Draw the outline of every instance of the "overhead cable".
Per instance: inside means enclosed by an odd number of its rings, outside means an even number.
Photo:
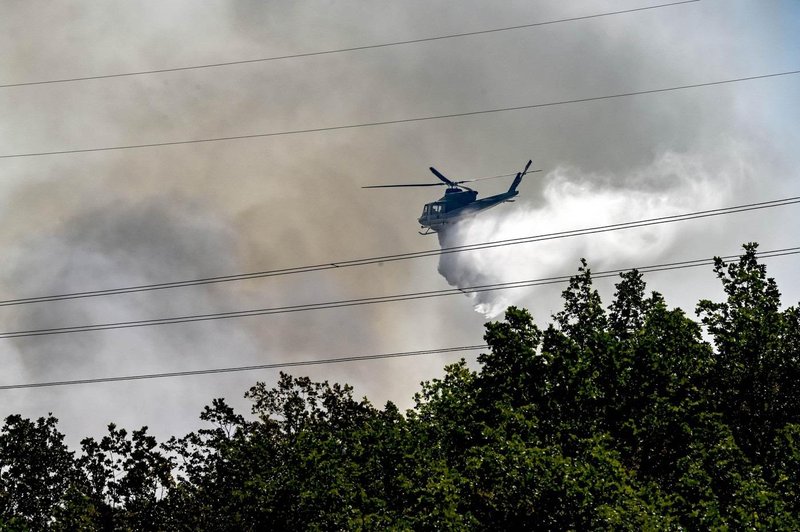
[[[138,149],[253,139],[334,131],[410,123],[525,110],[572,104],[583,103],[651,94],[714,86],[800,74],[800,69],[766,74],[691,84],[596,96],[516,106],[476,110],[463,112],[388,120],[280,131],[194,139],[111,146],[9,154],[0,155],[0,159],[46,156]]]
[[[568,282],[573,275],[561,275],[561,276],[492,284],[382,296],[316,303],[244,310],[131,321],[71,326],[4,332],[0,333],[0,338],[14,338],[121,329],[217,320],[266,315],[281,314],[394,302],[512,289]],[[626,271],[636,269],[643,273],[650,273],[696,267],[713,264],[714,258],[706,258],[631,268],[622,268],[594,273],[593,278],[602,278],[615,276]],[[756,253],[759,258],[770,258],[800,254],[800,246]],[[722,258],[726,260],[735,259],[739,255],[730,255]]]
[[[142,380],[215,374],[283,368],[341,363],[416,356],[473,351],[487,348],[489,345],[476,345],[412,351],[320,359],[273,363],[231,367],[168,372],[106,377],[18,384],[0,385],[0,390],[8,390],[30,388],[38,388],[86,384],[93,384],[124,381]]]
[[[655,9],[698,2],[701,0],[684,0],[663,4],[601,13],[512,26],[414,39],[320,51],[316,51],[260,58],[178,67],[147,70],[110,74],[54,79],[14,83],[0,84],[0,88],[5,88],[64,83],[157,74],[249,64],[352,52],[396,46],[459,38],[531,28],[561,23],[578,21]]]
[[[49,295],[33,297],[0,300],[0,307],[27,304],[115,295],[253,279],[279,276],[407,260],[471,251],[572,237],[704,218],[796,204],[800,202],[800,196],[786,198],[714,209],[605,225],[501,240],[447,247],[423,251],[345,260],[304,266],[169,282]]]

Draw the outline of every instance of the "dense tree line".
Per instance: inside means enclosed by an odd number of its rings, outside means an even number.
[[[660,293],[647,293],[640,272],[623,273],[610,306],[604,308],[585,262],[563,293],[564,307],[545,330],[538,328],[527,311],[509,307],[503,321],[487,324],[485,338],[490,347],[475,372],[463,361],[446,367],[443,378],[423,383],[412,408],[403,414],[391,402],[379,409],[365,399],[356,399],[351,388],[282,374],[275,388],[259,382],[247,392],[254,416],[247,419],[218,398],[200,415],[208,428],[159,444],[144,428],[130,433],[113,425],[102,439],[86,438],[77,453],[67,449],[53,416],[35,420],[8,416],[0,434],[0,526],[10,529],[174,529],[178,530],[335,529],[684,529],[731,528],[800,529],[800,312],[796,306],[781,311],[778,288],[757,258],[751,243],[737,262],[716,262],[715,271],[727,295],[723,302],[699,301],[696,322],[681,310],[669,308]]]

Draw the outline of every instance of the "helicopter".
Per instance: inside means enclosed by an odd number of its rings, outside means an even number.
[[[361,188],[389,188],[402,187],[447,186],[445,193],[439,200],[426,204],[418,221],[424,231],[420,231],[420,235],[428,235],[442,230],[448,225],[505,202],[513,202],[513,198],[518,195],[517,187],[530,168],[533,160],[529,160],[522,171],[517,173],[509,189],[503,193],[478,199],[478,192],[464,185],[466,183],[506,176],[497,176],[457,181],[453,181],[449,179],[433,167],[428,168],[441,182],[432,183],[376,185],[366,186]],[[539,169],[531,172],[539,172]]]

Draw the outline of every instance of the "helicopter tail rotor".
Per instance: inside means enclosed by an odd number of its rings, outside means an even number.
[[[516,176],[509,189],[509,192],[516,192],[517,187],[521,182],[523,177],[528,171],[532,163],[532,160],[529,160],[522,172],[517,173]]]

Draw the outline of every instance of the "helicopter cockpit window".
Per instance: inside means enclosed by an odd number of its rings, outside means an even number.
[[[441,204],[435,204],[431,205],[431,212],[434,214],[441,214],[443,211],[443,205]]]

